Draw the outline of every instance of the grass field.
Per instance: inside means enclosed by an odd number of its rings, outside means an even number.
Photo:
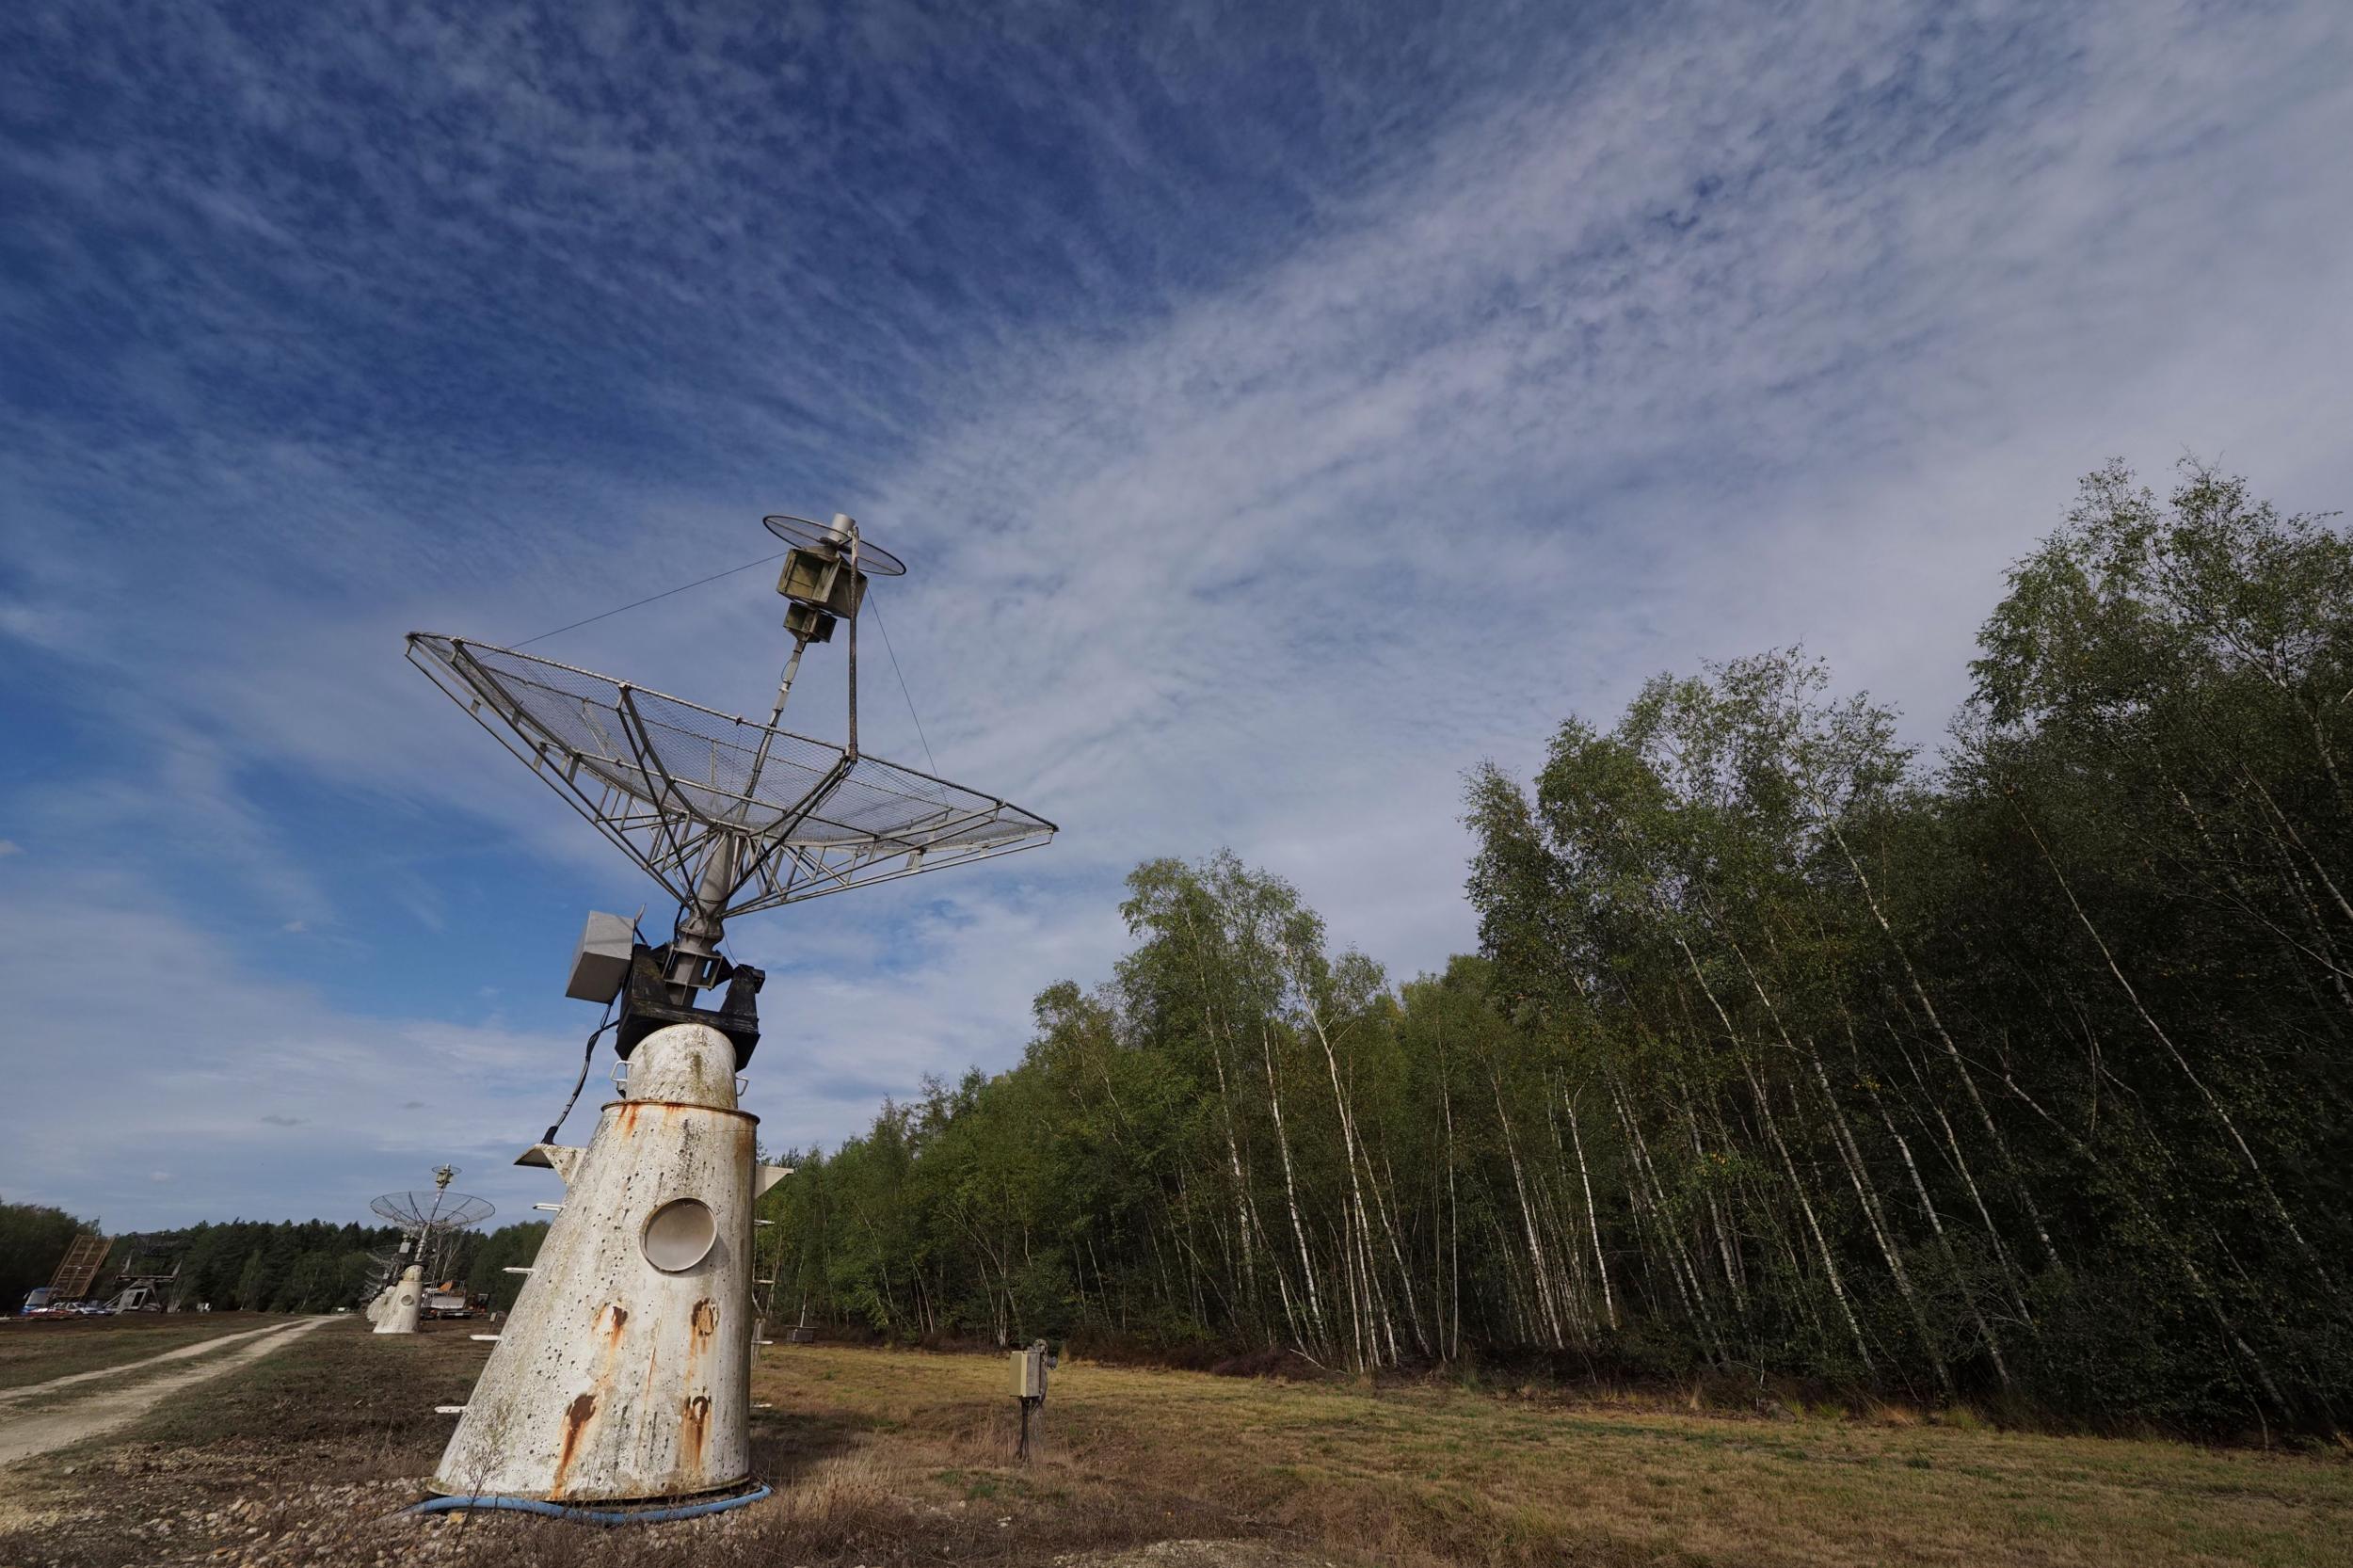
[[[182,1346],[294,1320],[284,1315],[225,1313],[197,1314],[130,1314],[115,1317],[60,1320],[0,1319],[0,1390],[143,1359]]]
[[[766,1352],[755,1395],[787,1410],[822,1411],[909,1471],[935,1463],[934,1480],[979,1496],[1028,1496],[1083,1511],[1176,1512],[1208,1499],[1242,1529],[1321,1549],[1347,1546],[1383,1561],[2059,1564],[2143,1568],[2196,1563],[2314,1565],[2353,1563],[2353,1464],[2343,1458],[2204,1450],[2177,1444],[2053,1437],[1834,1418],[1769,1421],[1474,1393],[1438,1386],[1374,1390],[1080,1365],[1054,1377],[1046,1459],[1017,1476],[1003,1463],[1012,1425],[1001,1363],[977,1358],[779,1346]]]
[[[754,1466],[779,1488],[776,1499],[710,1521],[617,1532],[504,1516],[428,1524],[388,1516],[417,1495],[451,1427],[433,1405],[461,1402],[486,1351],[450,1322],[410,1340],[378,1338],[338,1323],[152,1413],[134,1429],[31,1463],[0,1483],[0,1564],[82,1566],[173,1562],[670,1565],[1045,1562],[1093,1565],[1525,1563],[2120,1565],[2353,1563],[2353,1462],[2337,1455],[2282,1455],[1828,1418],[1769,1421],[1429,1386],[1294,1384],[1080,1364],[1057,1371],[1035,1461],[1013,1462],[1013,1416],[999,1359],[822,1347],[769,1348],[755,1378]]]

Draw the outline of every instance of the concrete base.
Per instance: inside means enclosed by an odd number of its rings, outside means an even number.
[[[417,1333],[423,1292],[420,1266],[411,1265],[404,1271],[397,1283],[383,1296],[381,1309],[374,1311],[376,1335]]]
[[[747,1482],[752,1304],[752,1201],[768,1178],[757,1168],[756,1118],[735,1108],[735,1048],[712,1028],[690,1023],[660,1029],[635,1048],[627,1097],[607,1104],[585,1149],[539,1145],[523,1162],[552,1166],[567,1181],[568,1192],[431,1482],[435,1492],[565,1504],[645,1502],[721,1495]]]

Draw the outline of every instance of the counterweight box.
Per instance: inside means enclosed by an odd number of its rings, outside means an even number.
[[[634,941],[633,923],[621,916],[591,911],[573,960],[566,991],[568,998],[599,1002],[610,1002],[618,995],[629,973]]]

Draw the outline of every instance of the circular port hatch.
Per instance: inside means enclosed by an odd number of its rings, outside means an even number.
[[[698,1200],[681,1197],[656,1208],[648,1220],[642,1237],[642,1248],[647,1260],[659,1271],[676,1273],[693,1268],[710,1252],[716,1239],[715,1218],[711,1208]]]

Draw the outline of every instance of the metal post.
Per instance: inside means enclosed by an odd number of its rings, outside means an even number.
[[[790,691],[808,643],[807,636],[796,637],[793,648],[784,667],[780,680],[779,689],[769,722],[771,728],[778,724],[787,702]],[[763,743],[759,756],[764,760],[767,751],[767,738],[763,738]],[[755,782],[759,769],[755,766],[754,773]]]
[[[859,756],[857,715],[857,642],[859,615],[854,607],[849,618],[847,647],[847,683],[848,704],[846,755],[854,760]],[[849,542],[845,559],[855,584],[857,568],[857,540],[854,523],[837,514],[836,524],[848,524]]]
[[[768,725],[768,730],[763,733],[743,792],[744,801],[738,816],[746,821],[757,794],[758,785],[773,744],[775,728],[779,722],[808,638],[805,635],[797,637],[781,675],[779,688]]]
[[[1038,1339],[1025,1350],[1012,1352],[1009,1358],[1013,1391],[1019,1407],[1019,1432],[1016,1458],[1026,1462],[1030,1454],[1032,1414],[1041,1413],[1048,1387],[1048,1369],[1053,1361],[1043,1339]]]
[[[740,840],[737,834],[713,832],[699,872],[695,900],[680,920],[673,944],[668,978],[675,1000],[690,1006],[696,987],[696,979],[706,961],[714,955],[724,931],[721,917],[735,885]]]

